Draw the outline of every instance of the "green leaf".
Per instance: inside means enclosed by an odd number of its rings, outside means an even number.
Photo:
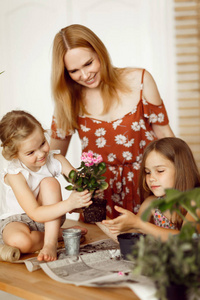
[[[89,181],[88,179],[84,177],[83,180],[84,185],[88,185]]]
[[[83,179],[84,178],[80,177],[76,180],[76,185],[79,186],[81,186],[83,181]]]
[[[98,168],[100,170],[105,170],[106,168],[106,164],[104,162],[100,162],[102,163],[99,163]]]
[[[75,188],[71,185],[69,185],[65,187],[65,189],[70,191],[74,189]]]
[[[90,184],[93,184],[91,185],[96,184],[96,178],[94,177],[92,177],[90,181]]]
[[[179,235],[181,239],[187,239],[191,238],[191,237],[196,231],[195,227],[194,226],[191,222],[186,222],[188,223],[185,223],[182,227]]]
[[[170,212],[176,211],[182,217],[181,213],[179,213],[181,207],[185,208],[191,215],[196,221],[200,222],[200,219],[197,214],[197,208],[200,207],[200,188],[196,188],[191,190],[182,192],[175,189],[167,189],[166,192],[165,198],[157,199],[151,203],[147,209],[142,215],[142,220],[147,221],[149,218],[152,209],[157,208],[162,212],[167,211],[165,210],[170,210]]]
[[[77,172],[75,170],[71,170],[68,176],[70,180],[71,178],[74,182],[75,181],[77,176]]]
[[[106,182],[101,182],[100,186],[99,187],[100,190],[104,190],[108,188],[108,183]]]
[[[102,181],[106,180],[107,177],[105,176],[100,176],[102,177],[98,178],[98,181]]]

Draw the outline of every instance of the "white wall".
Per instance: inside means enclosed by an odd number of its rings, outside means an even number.
[[[53,102],[50,89],[51,57],[52,44],[54,36],[61,28],[73,23],[79,23],[90,27],[102,40],[109,50],[114,66],[135,66],[145,68],[151,72],[157,83],[161,96],[165,103],[169,116],[172,129],[177,133],[177,112],[175,98],[175,78],[173,18],[173,0],[72,0],[0,0],[0,71],[5,71],[0,77],[0,118],[11,109],[21,109],[29,111],[42,123],[45,128],[50,128],[51,119],[53,111]],[[68,158],[76,168],[80,161],[80,144],[76,136],[68,154]],[[0,158],[1,167],[6,163]],[[65,184],[62,178],[60,183]]]

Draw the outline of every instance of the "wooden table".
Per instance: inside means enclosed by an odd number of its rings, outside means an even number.
[[[140,300],[129,288],[110,288],[80,287],[70,284],[60,283],[49,278],[41,269],[33,272],[29,272],[24,264],[16,264],[5,262],[0,262],[0,290],[4,291],[29,300],[65,300],[63,299],[72,300],[119,300],[123,299]],[[96,225],[79,222],[71,220],[67,220],[63,227],[70,227],[74,225],[77,225],[88,228],[88,232],[84,243],[89,243],[107,238],[107,237]]]

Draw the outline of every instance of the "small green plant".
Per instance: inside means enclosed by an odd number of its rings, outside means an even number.
[[[106,171],[106,165],[102,160],[102,156],[100,155],[95,154],[91,151],[87,152],[84,152],[81,157],[81,163],[80,167],[76,170],[72,170],[69,174],[68,176],[64,176],[66,180],[71,184],[65,187],[65,188],[70,191],[72,190],[76,190],[80,192],[87,189],[88,190],[93,193],[93,197],[94,196],[96,191],[99,190],[103,190],[107,189],[108,185],[109,184],[105,181],[106,177],[102,176]]]
[[[184,192],[182,192],[172,189],[166,190],[166,198],[154,200],[141,217],[144,221],[148,220],[149,214],[153,208],[157,208],[162,212],[169,210],[172,212],[177,212],[185,222],[180,231],[180,234],[174,235],[170,235],[166,242],[149,235],[140,238],[138,242],[134,245],[131,259],[134,261],[134,265],[133,274],[142,275],[149,277],[155,282],[157,289],[157,297],[162,300],[166,300],[166,288],[172,284],[181,285],[185,286],[188,290],[192,288],[196,295],[200,283],[200,240],[197,228],[200,223],[200,188],[196,188],[192,190]],[[181,207],[186,209],[195,220],[192,222],[187,221],[180,211]]]

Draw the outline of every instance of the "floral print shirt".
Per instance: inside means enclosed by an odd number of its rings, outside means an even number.
[[[113,218],[119,215],[114,209],[114,205],[118,205],[131,211],[137,213],[140,206],[140,201],[138,191],[138,181],[140,165],[144,148],[152,141],[156,139],[156,137],[152,129],[152,124],[164,125],[168,125],[168,117],[163,103],[158,106],[148,103],[145,99],[141,98],[138,104],[128,113],[120,118],[110,122],[103,121],[84,116],[78,116],[78,122],[79,126],[78,133],[81,140],[82,147],[82,151],[87,152],[90,150],[97,154],[101,154],[105,163],[107,164],[107,170],[105,174],[109,187],[108,189],[104,191],[104,197],[107,201],[107,213],[108,217]],[[64,139],[68,135],[57,127],[55,117],[53,117],[51,129],[52,129],[52,137],[58,139]]]

